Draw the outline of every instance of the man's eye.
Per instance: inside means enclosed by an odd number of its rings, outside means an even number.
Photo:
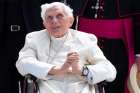
[[[52,20],[54,18],[51,16],[47,16],[46,20],[47,19],[48,20]]]
[[[65,17],[61,14],[58,14],[57,17],[59,19],[61,19]]]

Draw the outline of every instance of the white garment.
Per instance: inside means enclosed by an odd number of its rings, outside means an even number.
[[[50,37],[47,31],[45,30],[29,33],[26,37],[25,45],[19,53],[19,57],[16,66],[19,72],[23,75],[25,75],[29,73],[35,76],[40,79],[39,84],[41,93],[95,93],[95,90],[94,85],[100,82],[105,80],[109,81],[113,81],[115,79],[116,75],[116,70],[112,64],[107,60],[100,49],[97,45],[97,40],[95,36],[91,34],[86,33],[77,31],[70,28],[68,34],[61,38],[57,38],[51,37],[51,49],[50,46]],[[79,53],[80,57],[80,61],[79,61],[82,67],[85,64],[91,64],[88,67],[90,72],[89,73],[87,79],[86,79],[79,75],[67,74],[68,75],[57,77],[59,76],[54,76],[48,75],[49,70],[54,66],[62,66],[64,63],[66,59],[66,54],[73,50]],[[48,61],[48,57],[50,57],[49,59]]]

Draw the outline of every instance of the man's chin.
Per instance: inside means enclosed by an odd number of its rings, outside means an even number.
[[[60,32],[60,30],[52,30],[52,32],[56,33]]]
[[[52,33],[54,37],[60,37],[61,36],[60,31],[53,31],[53,33]]]

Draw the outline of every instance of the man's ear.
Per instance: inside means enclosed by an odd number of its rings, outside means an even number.
[[[43,23],[43,25],[46,29],[46,24],[44,20]]]
[[[71,27],[72,26],[74,21],[74,17],[69,17],[69,27]]]

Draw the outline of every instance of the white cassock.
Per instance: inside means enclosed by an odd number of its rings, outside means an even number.
[[[112,64],[107,60],[100,49],[97,45],[97,41],[96,37],[92,34],[81,32],[71,29],[69,29],[68,34],[61,38],[58,38],[50,37],[47,31],[45,30],[34,32],[27,34],[24,47],[23,47],[19,53],[19,57],[16,66],[19,72],[23,75],[29,74],[29,73],[37,77],[40,80],[38,81],[40,92],[43,93],[96,93],[95,88],[96,84],[100,82],[105,80],[108,81],[112,81],[115,79],[116,75],[116,70]],[[66,59],[67,55],[70,51],[74,51],[78,52],[80,56],[80,60],[79,62],[81,66],[88,64],[89,73],[87,77],[88,78],[83,78],[82,76],[73,74],[67,74],[63,76],[56,76],[48,75],[49,70],[53,67],[56,66],[62,66],[64,63]]]

